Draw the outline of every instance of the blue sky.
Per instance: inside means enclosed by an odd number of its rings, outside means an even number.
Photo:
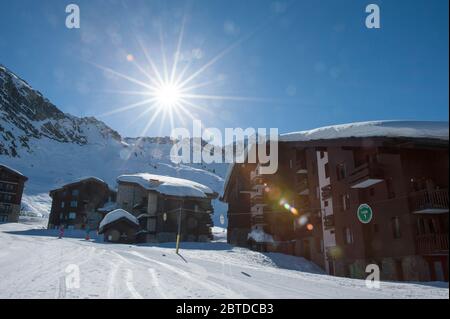
[[[183,20],[185,24],[178,74],[188,64],[187,77],[220,54],[220,58],[192,81],[192,85],[212,82],[207,86],[194,89],[195,94],[246,98],[242,99],[199,99],[190,101],[203,109],[186,105],[187,111],[203,121],[204,125],[222,129],[226,127],[278,127],[280,132],[295,131],[333,124],[359,121],[388,119],[448,120],[449,97],[448,92],[448,0],[423,1],[297,0],[288,1],[244,0],[207,0],[173,1],[131,0],[127,1],[73,0],[81,9],[81,29],[67,29],[65,8],[69,1],[4,1],[0,2],[0,63],[11,69],[41,92],[63,111],[79,116],[96,116],[125,136],[141,136],[154,110],[139,117],[150,105],[144,105],[111,115],[106,114],[118,108],[142,101],[145,96],[126,93],[122,91],[145,91],[143,87],[98,67],[103,66],[145,83],[150,82],[135,64],[151,71],[139,42],[140,38],[157,67],[162,70],[164,65],[160,39],[162,35],[167,64],[171,66]],[[365,5],[376,2],[381,8],[381,30],[365,28]],[[144,134],[150,136],[170,134],[170,121],[159,116]],[[175,126],[181,126],[183,121],[175,119]],[[131,53],[134,62],[126,61]]]

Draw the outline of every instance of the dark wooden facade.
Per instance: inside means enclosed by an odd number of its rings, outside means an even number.
[[[0,164],[0,223],[5,222],[18,222],[20,212],[22,196],[23,196],[24,184],[29,179],[19,172],[5,165]]]
[[[227,215],[228,223],[227,242],[233,245],[247,247],[249,244],[248,235],[250,232],[252,224],[250,211],[251,207],[250,188],[251,190],[250,172],[254,170],[256,166],[255,164],[235,164],[231,169],[228,177],[229,183],[225,184],[226,189],[222,200],[228,203],[228,211]]]
[[[139,234],[136,241],[143,242],[168,242],[175,241],[178,230],[178,225],[179,217],[181,220],[181,241],[208,241],[213,239],[211,228],[213,226],[212,215],[214,211],[211,200],[217,197],[217,194],[212,194],[206,198],[169,196],[152,190],[147,190],[137,183],[118,181],[117,203],[118,207],[127,211],[138,218],[140,226]]]
[[[139,229],[139,226],[132,222],[128,219],[124,217],[117,220],[109,224],[104,226],[98,233],[104,235],[104,240],[108,242],[119,243],[135,243],[137,238],[137,234]]]
[[[238,173],[249,174],[238,168],[244,164],[235,164],[235,174],[230,176],[223,198],[229,205],[229,220],[233,214],[234,207],[243,207],[239,197],[232,197],[230,191],[241,193],[251,190],[258,184],[267,186],[267,192],[253,195],[248,212],[251,218],[249,230],[260,226],[275,242],[263,242],[249,247],[260,250],[272,250],[305,257],[324,267],[330,274],[360,278],[366,278],[365,267],[369,264],[378,264],[383,280],[448,280],[448,141],[428,139],[381,138],[353,138],[299,142],[279,142],[279,169],[276,174],[259,176],[257,170],[249,173],[250,186],[237,183]],[[357,217],[357,210],[360,204],[367,204],[373,209],[373,218],[369,224],[362,224]],[[298,216],[282,206],[286,203],[297,210]],[[251,207],[259,204],[263,213],[255,214]],[[229,223],[228,233],[235,232],[235,224]],[[299,217],[303,220],[299,225]]]
[[[86,178],[81,180],[65,185],[60,188],[50,191],[50,195],[52,198],[52,203],[51,212],[49,218],[48,228],[58,228],[62,226],[69,229],[88,229],[93,230],[97,229],[100,222],[105,214],[97,210],[102,207],[107,203],[115,201],[116,193],[104,182],[96,178]]]

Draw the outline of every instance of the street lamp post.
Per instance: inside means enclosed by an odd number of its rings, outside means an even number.
[[[181,218],[183,203],[183,201],[182,200],[179,208],[178,223],[178,228],[176,242],[176,254],[180,253],[179,252],[179,246],[181,234]]]

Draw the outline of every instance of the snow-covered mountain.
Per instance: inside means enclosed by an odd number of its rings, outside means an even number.
[[[39,92],[35,90],[23,80],[5,67],[0,65],[0,162],[19,170],[29,178],[26,184],[24,199],[24,210],[36,213],[48,213],[50,205],[49,190],[84,176],[97,176],[115,188],[117,175],[143,172],[189,179],[203,184],[221,194],[228,164],[174,164],[170,159],[171,140],[167,137],[122,138],[119,133],[115,131],[102,122],[93,117],[81,118],[62,112]],[[226,206],[216,199],[214,203],[215,211],[214,222],[218,226],[220,214],[226,215]]]

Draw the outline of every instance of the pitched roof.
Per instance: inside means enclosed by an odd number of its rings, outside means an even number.
[[[280,135],[279,141],[283,142],[304,141],[358,137],[381,137],[426,138],[444,140],[449,140],[449,123],[442,121],[369,121],[367,122],[360,122],[345,124],[329,126],[308,130],[284,134]]]
[[[20,172],[19,171],[12,168],[6,165],[2,164],[0,164],[0,168],[6,169],[7,170],[14,174],[15,174],[21,177],[26,180],[28,180],[28,178]]]
[[[110,188],[108,184],[104,181],[99,178],[92,176],[88,176],[90,177],[82,177],[75,180],[69,183],[63,185],[57,188],[50,191],[50,194],[54,192],[58,191],[73,185],[89,181],[97,182],[97,183],[106,185],[106,187]]]
[[[207,198],[215,195],[215,193],[208,187],[202,184],[190,180],[166,176],[143,173],[138,174],[124,175],[119,176],[116,180],[120,183],[132,183],[137,184],[147,190],[152,190],[165,195],[180,197],[188,197]]]
[[[105,216],[102,220],[99,225],[99,233],[103,233],[104,227],[117,221],[121,219],[125,219],[133,224],[137,226],[139,226],[139,222],[137,218],[133,215],[126,211],[122,209],[117,209],[112,211],[105,215]]]

